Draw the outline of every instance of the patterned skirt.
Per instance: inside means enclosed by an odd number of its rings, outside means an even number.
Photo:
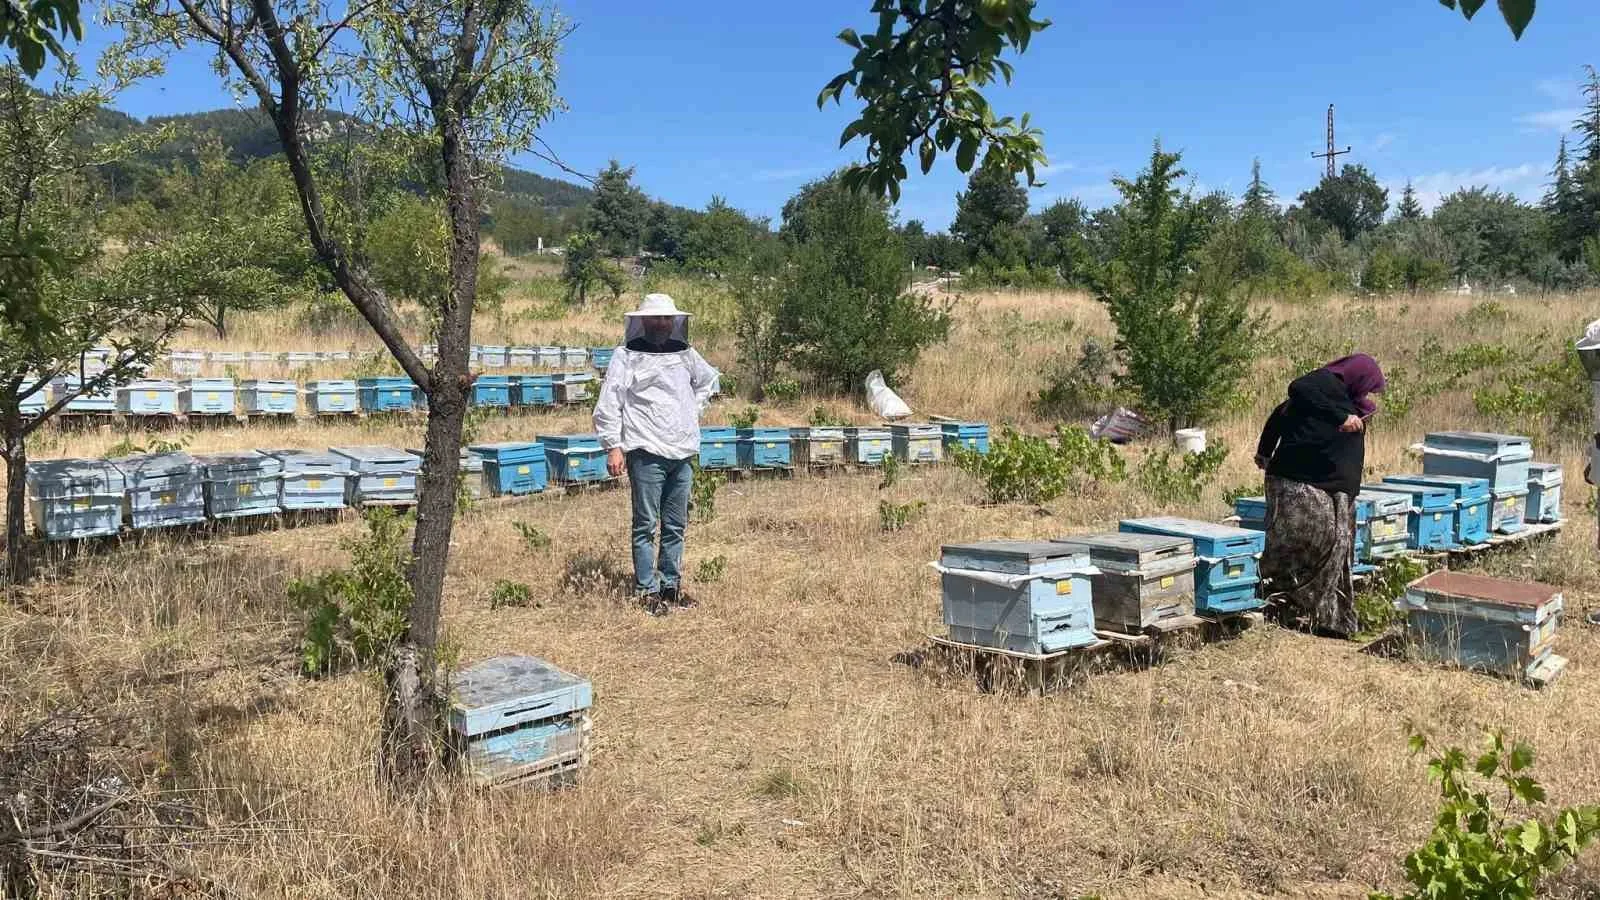
[[[1355,520],[1353,496],[1341,493],[1332,494],[1311,485],[1271,476],[1267,477],[1266,548],[1260,564],[1267,604],[1290,625],[1347,636],[1358,631],[1351,571],[1353,557]]]

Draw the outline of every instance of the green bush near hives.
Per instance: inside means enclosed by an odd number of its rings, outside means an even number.
[[[981,454],[964,447],[952,448],[952,459],[957,467],[973,475],[982,483],[989,501],[993,503],[1018,502],[1040,504],[1053,500],[1081,481],[1121,481],[1127,476],[1125,465],[1113,444],[1093,438],[1082,428],[1058,426],[1054,444],[1047,438],[1023,435],[1008,427],[991,443],[989,454]]]
[[[367,534],[344,543],[351,555],[351,566],[292,581],[287,585],[288,600],[308,616],[302,641],[302,668],[308,675],[328,674],[352,668],[360,669],[382,664],[406,631],[413,595],[405,574],[412,558],[406,540],[411,517],[380,508],[366,513]]]

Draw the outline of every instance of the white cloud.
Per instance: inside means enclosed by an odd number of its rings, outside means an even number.
[[[1419,175],[1410,180],[1420,203],[1431,212],[1444,197],[1460,189],[1481,186],[1494,190],[1510,193],[1526,201],[1536,200],[1543,194],[1546,174],[1542,166],[1530,162],[1512,167],[1491,167],[1478,170],[1444,171]],[[1391,205],[1396,204],[1407,182],[1402,180],[1384,184],[1389,191]]]
[[[1381,133],[1374,139],[1372,147],[1374,151],[1380,151],[1389,146],[1397,139],[1395,135],[1391,133]]]
[[[1044,176],[1066,172],[1074,171],[1079,168],[1075,163],[1069,162],[1061,162],[1039,167],[1035,170],[1038,176]]]
[[[1578,95],[1578,91],[1573,81],[1559,78],[1547,78],[1537,82],[1535,86],[1538,92],[1552,99],[1564,101],[1572,99]]]
[[[1520,124],[1542,130],[1551,130],[1564,133],[1570,130],[1573,122],[1582,115],[1582,110],[1577,108],[1560,108],[1536,112],[1519,116],[1517,120]]]

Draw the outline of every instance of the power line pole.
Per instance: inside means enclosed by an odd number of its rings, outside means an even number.
[[[1315,153],[1311,154],[1313,158],[1325,158],[1327,162],[1326,176],[1330,179],[1336,177],[1336,157],[1353,152],[1349,146],[1342,150],[1336,150],[1334,123],[1334,105],[1330,104],[1327,115],[1326,144],[1326,151],[1322,153]]]

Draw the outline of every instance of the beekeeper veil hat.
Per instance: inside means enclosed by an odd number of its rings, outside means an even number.
[[[625,344],[643,338],[653,343],[665,343],[669,341],[678,341],[688,345],[688,325],[690,314],[678,309],[670,296],[663,293],[653,293],[645,296],[637,309],[625,314]]]

